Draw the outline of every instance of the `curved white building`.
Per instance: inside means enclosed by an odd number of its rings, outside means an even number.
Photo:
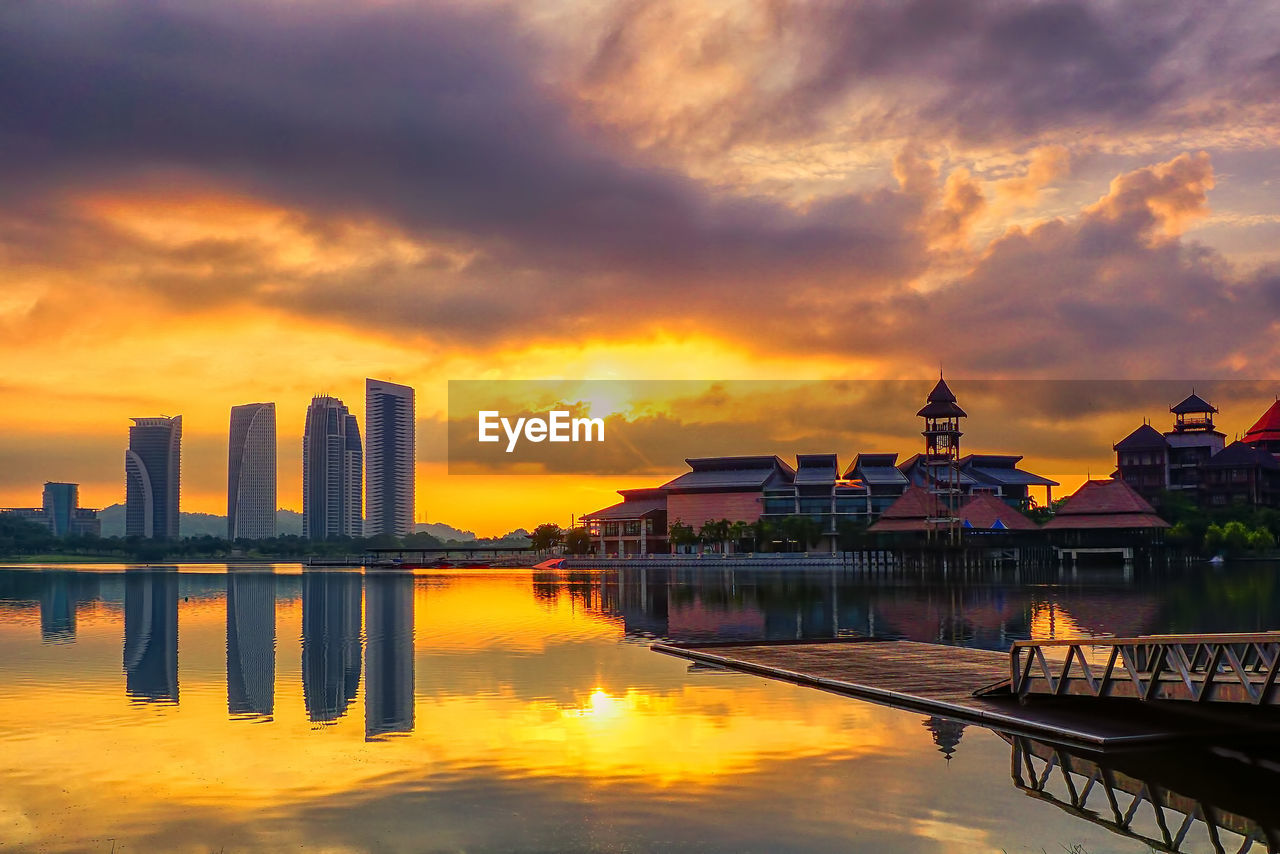
[[[126,488],[126,535],[162,539],[177,538],[179,534],[179,509],[182,417],[134,418],[129,431],[129,447],[125,456]]]
[[[228,540],[273,538],[276,534],[275,517],[277,502],[276,412],[274,403],[254,403],[232,407],[230,417],[227,514],[228,520]]]

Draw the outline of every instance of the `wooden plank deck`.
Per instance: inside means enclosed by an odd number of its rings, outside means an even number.
[[[1179,714],[1166,708],[1130,702],[1076,698],[1037,699],[1024,705],[1005,690],[974,696],[974,692],[1010,681],[1009,654],[916,642],[857,638],[829,642],[686,644],[655,643],[651,649],[694,661],[784,680],[889,705],[988,726],[1009,733],[1101,748],[1130,747],[1230,734],[1240,735],[1241,719],[1210,719]],[[1245,726],[1280,731],[1280,719],[1269,724],[1250,718]]]

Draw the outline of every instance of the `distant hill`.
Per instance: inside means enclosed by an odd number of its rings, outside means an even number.
[[[179,525],[182,536],[187,537],[212,536],[225,538],[227,531],[227,520],[225,515],[181,512]],[[102,525],[102,537],[125,536],[125,504],[113,504],[99,511],[98,515]],[[277,535],[302,535],[302,514],[296,511],[281,509],[276,512]]]
[[[414,525],[414,533],[424,532],[436,537],[443,541],[467,542],[478,540],[474,532],[461,530],[444,523],[418,523]]]

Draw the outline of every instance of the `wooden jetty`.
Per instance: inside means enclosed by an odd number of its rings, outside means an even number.
[[[1230,715],[1224,718],[1180,714],[1167,704],[1109,703],[1078,697],[1047,697],[1021,701],[1010,689],[1010,654],[908,641],[851,638],[816,642],[741,642],[692,644],[654,643],[654,650],[706,664],[784,680],[897,707],[983,725],[1007,733],[1103,749],[1141,746],[1187,739],[1224,736],[1266,730],[1280,733],[1280,718]]]

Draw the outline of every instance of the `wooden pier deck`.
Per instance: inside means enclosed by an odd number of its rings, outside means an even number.
[[[906,641],[854,638],[827,642],[652,644],[654,650],[698,662],[779,679],[897,707],[984,725],[1008,733],[1089,746],[1095,749],[1142,746],[1188,739],[1233,735],[1264,730],[1280,733],[1280,717],[1230,716],[1219,718],[1182,714],[1159,705],[1110,701],[1102,708],[1097,700],[1080,698],[1039,698],[1023,704],[1009,691],[1010,657],[1003,653]]]

